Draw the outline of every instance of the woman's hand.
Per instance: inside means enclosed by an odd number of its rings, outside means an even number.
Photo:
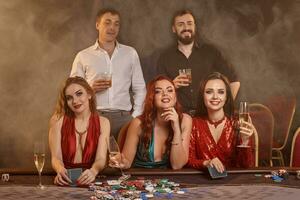
[[[174,107],[172,107],[164,109],[164,111],[161,115],[162,118],[166,121],[171,121],[172,126],[173,130],[175,125],[179,127],[180,127],[179,124],[179,117]]]
[[[251,137],[254,132],[254,127],[250,119],[250,122],[242,121],[240,125],[240,133],[242,141],[243,144],[247,144],[249,139],[249,137]]]
[[[223,173],[225,170],[225,168],[221,161],[220,161],[218,157],[217,157],[213,158],[213,159],[206,162],[206,166],[210,166],[215,168],[219,173]]]
[[[95,180],[97,173],[96,173],[91,169],[86,169],[77,180],[77,183],[80,185],[87,185],[91,183]]]
[[[69,185],[71,182],[72,184],[72,182],[68,176],[67,170],[65,168],[61,168],[57,173],[57,174],[54,180],[54,184],[62,186],[67,185]]]
[[[122,154],[120,153],[117,154],[117,155],[110,157],[109,162],[109,166],[115,168],[120,168],[124,169],[125,167],[126,160]]]

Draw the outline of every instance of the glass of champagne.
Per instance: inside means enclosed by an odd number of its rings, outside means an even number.
[[[114,137],[115,136],[110,136],[109,138],[108,145],[109,157],[110,159],[114,157],[120,156],[120,160],[122,160],[122,153],[121,155],[120,150],[117,142]],[[119,179],[119,181],[125,181],[131,177],[131,175],[129,174],[125,174],[122,169],[121,165],[120,167],[119,165],[119,168],[121,172],[122,176]],[[120,165],[120,162],[119,164]]]
[[[244,122],[249,122],[249,115],[248,102],[242,101],[241,103],[240,101],[239,112],[239,126],[241,127],[245,127],[246,125],[245,126]],[[242,144],[240,144],[236,147],[242,147],[247,148],[251,146],[249,146],[244,142],[243,141],[241,135],[241,133],[239,133],[239,137],[237,138],[239,138],[238,142],[241,141],[242,141]]]
[[[34,162],[38,172],[39,176],[39,183],[38,187],[41,189],[45,189],[45,186],[42,185],[41,180],[41,176],[45,161],[45,146],[43,142],[35,142],[34,145]]]

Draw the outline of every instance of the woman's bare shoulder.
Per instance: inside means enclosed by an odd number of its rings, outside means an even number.
[[[50,128],[58,127],[62,125],[63,120],[63,116],[55,114],[50,118],[49,124]]]
[[[108,124],[109,122],[108,118],[107,118],[103,116],[100,116],[99,114],[99,119],[101,124]]]
[[[184,121],[191,122],[192,121],[192,117],[189,115],[185,113],[183,113],[182,121],[183,120]]]

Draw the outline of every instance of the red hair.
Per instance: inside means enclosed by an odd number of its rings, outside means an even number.
[[[141,121],[141,126],[143,131],[142,140],[144,147],[144,149],[148,149],[151,137],[155,119],[157,114],[157,109],[154,102],[155,90],[155,88],[156,82],[160,81],[165,80],[169,81],[174,87],[174,89],[175,89],[175,85],[171,79],[165,76],[161,75],[159,75],[147,84],[147,93],[144,102],[144,108],[143,113],[138,117]],[[181,124],[183,114],[182,113],[181,105],[180,105],[178,101],[176,101],[176,103],[174,107],[179,117],[179,121]],[[169,146],[173,138],[173,131],[171,127],[171,123],[169,121],[169,136],[166,142],[166,145]],[[175,90],[176,98],[177,98],[176,90]]]

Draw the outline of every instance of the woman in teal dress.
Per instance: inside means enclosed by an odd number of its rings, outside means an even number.
[[[164,76],[158,76],[147,85],[147,93],[145,98],[143,114],[132,120],[129,126],[121,155],[110,159],[110,165],[125,168],[135,167],[152,168],[165,168],[170,167],[173,169],[180,169],[187,163],[189,151],[189,142],[192,124],[191,116],[181,112],[181,109],[177,99],[175,87],[172,80]]]

